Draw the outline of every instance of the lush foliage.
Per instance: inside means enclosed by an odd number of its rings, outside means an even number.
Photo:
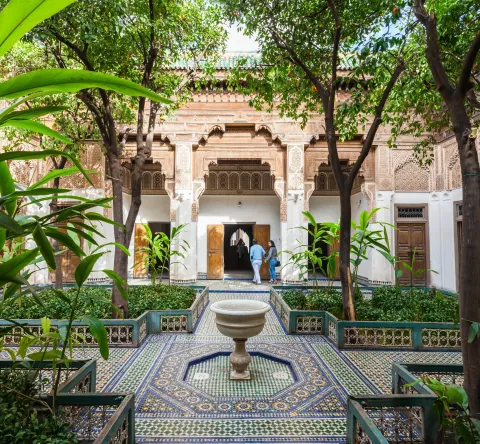
[[[1,442],[22,444],[27,443],[44,444],[69,444],[78,442],[74,433],[69,431],[70,424],[60,415],[51,416],[51,411],[35,399],[38,394],[38,388],[35,381],[38,374],[35,370],[27,371],[1,370],[0,375],[0,420],[2,433]]]
[[[364,321],[385,321],[438,322],[458,322],[459,301],[456,297],[445,295],[438,291],[434,293],[428,290],[418,289],[409,289],[387,286],[375,288],[371,299],[365,299],[358,290],[356,300],[357,320]],[[328,311],[340,319],[342,318],[342,301],[341,296],[336,289],[324,288],[309,292],[298,290],[292,290],[281,292],[282,296],[292,310],[309,310]]]
[[[129,312],[131,318],[138,317],[147,310],[163,310],[188,309],[192,304],[196,296],[196,292],[193,288],[171,285],[166,285],[160,286],[146,286],[130,287],[129,298],[131,305]]]
[[[70,316],[71,306],[65,301],[73,298],[77,290],[73,288],[69,290],[47,290],[37,293],[42,306],[29,294],[18,297],[15,301],[0,302],[0,318],[7,319],[38,319],[45,316],[51,319],[66,319]],[[180,286],[148,286],[129,287],[129,318],[136,318],[148,310],[188,309],[194,300],[197,292],[192,288]],[[79,319],[84,315],[94,316],[101,319],[110,319],[112,314],[111,299],[111,292],[108,288],[94,287],[85,287],[80,290],[74,318]]]

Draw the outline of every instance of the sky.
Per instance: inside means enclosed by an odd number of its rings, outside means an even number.
[[[257,43],[252,39],[244,35],[243,33],[239,32],[236,26],[233,26],[227,29],[228,33],[227,51],[256,51],[259,49]]]

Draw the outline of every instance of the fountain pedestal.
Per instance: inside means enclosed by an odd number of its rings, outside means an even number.
[[[216,313],[216,324],[219,331],[226,336],[231,337],[235,343],[235,347],[230,356],[230,362],[234,369],[229,376],[233,380],[246,380],[250,379],[250,373],[247,369],[251,361],[251,356],[246,350],[246,342],[248,338],[258,335],[263,329],[266,321],[265,317],[266,313],[270,310],[270,306],[264,302],[252,300],[227,300],[215,302],[210,309]]]
[[[235,347],[234,351],[230,355],[230,362],[234,370],[230,374],[230,379],[250,379],[250,373],[247,369],[251,361],[251,356],[246,350],[246,343],[247,339],[241,339],[233,338],[235,343]]]

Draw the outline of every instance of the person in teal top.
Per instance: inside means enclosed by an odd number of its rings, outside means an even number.
[[[254,276],[253,283],[258,285],[262,283],[261,282],[259,271],[262,264],[262,260],[266,255],[266,253],[262,246],[258,245],[256,239],[253,239],[252,242],[253,245],[250,249],[250,258],[253,270],[254,270]]]

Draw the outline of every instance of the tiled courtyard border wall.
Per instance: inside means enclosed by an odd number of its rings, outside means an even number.
[[[68,368],[63,368],[62,373],[65,377],[59,387],[58,394],[55,401],[57,406],[68,418],[73,427],[79,441],[100,444],[120,443],[125,444],[135,444],[135,411],[134,394],[122,393],[96,393],[96,360],[78,360],[70,363]],[[40,385],[40,397],[53,407],[53,398],[51,394],[54,378],[51,361],[29,362],[28,368],[20,365],[13,366],[14,362],[19,365],[19,361],[0,360],[0,370],[11,369],[16,372],[38,370],[37,378]]]
[[[452,323],[415,322],[363,321],[345,321],[339,320],[327,311],[293,310],[288,306],[281,296],[281,292],[290,289],[307,289],[304,287],[275,287],[270,289],[270,301],[288,334],[320,334],[325,336],[340,349],[390,349],[417,350],[460,350],[461,342],[459,326]],[[373,287],[363,287],[361,292],[371,294]]]
[[[106,328],[108,337],[108,343],[110,347],[139,347],[148,334],[167,332],[176,333],[192,333],[209,300],[208,286],[189,286],[197,291],[197,296],[190,309],[180,310],[166,310],[160,311],[150,310],[135,319],[106,319],[102,321]],[[95,340],[90,333],[87,325],[79,321],[74,321],[72,329],[76,333],[84,337],[85,341],[81,346],[97,345]],[[28,328],[35,334],[42,334],[41,321],[36,319],[16,319],[14,321]],[[17,326],[12,329],[10,334],[4,336],[4,346],[15,346],[19,344],[22,328]],[[60,330],[65,330],[68,324],[68,320],[52,320],[52,327]],[[13,326],[10,322],[0,319],[0,327]]]
[[[463,381],[463,365],[459,364],[424,363],[392,363],[392,389],[393,395],[357,396],[351,396],[348,402],[347,411],[347,442],[368,442],[374,444],[386,444],[390,442],[412,442],[412,438],[416,441],[428,444],[436,442],[437,428],[433,406],[436,396],[428,387],[421,383],[406,387],[405,385],[416,381],[425,376],[440,380],[446,384],[456,384],[461,385]]]

